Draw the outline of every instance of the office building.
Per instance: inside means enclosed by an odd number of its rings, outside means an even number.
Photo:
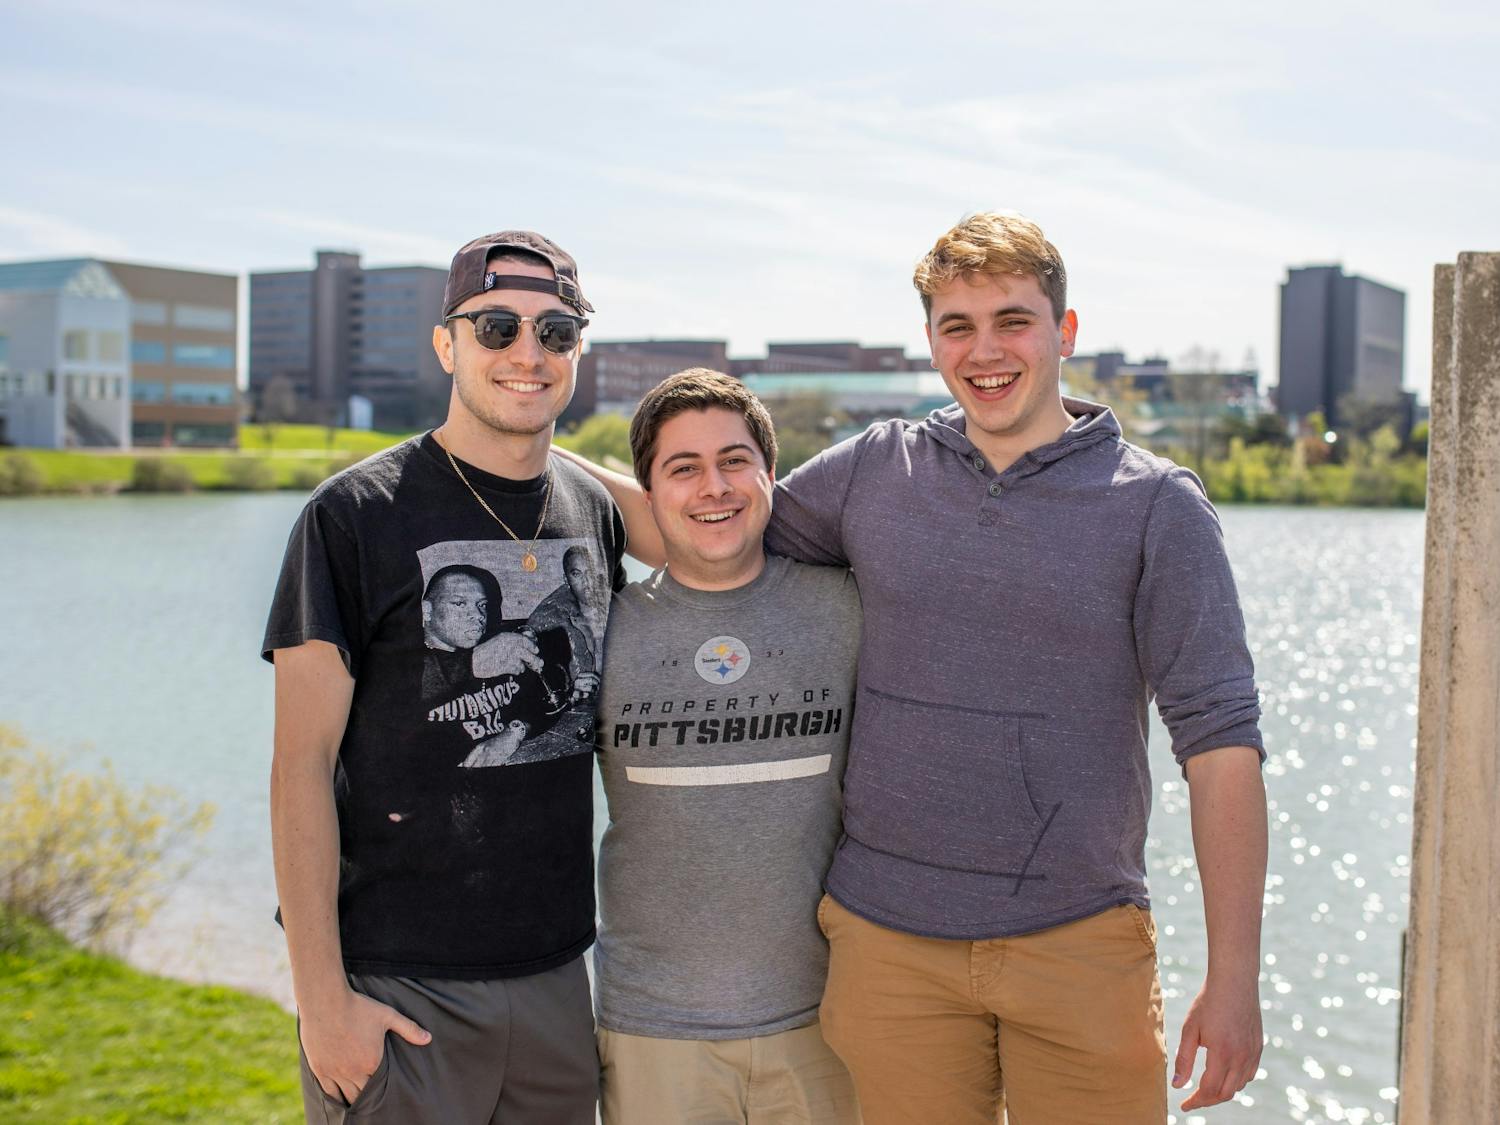
[[[647,340],[591,341],[580,360],[574,398],[560,420],[565,424],[581,420],[595,413],[632,414],[640,400],[648,391],[670,375],[687,368],[702,367],[723,371],[728,370],[727,343],[722,340]]]
[[[46,448],[89,447],[126,449],[130,440],[130,299],[104,265],[88,258],[0,265],[0,440],[8,444]]]
[[[1340,265],[1289,268],[1287,280],[1281,284],[1279,384],[1275,392],[1278,412],[1298,419],[1320,411],[1331,428],[1340,425],[1340,406],[1346,399],[1368,404],[1405,404],[1409,411],[1411,396],[1403,394],[1405,294],[1401,291],[1362,277],[1344,274]]]
[[[445,415],[451,383],[431,347],[432,328],[440,319],[446,270],[424,266],[364,267],[358,253],[317,251],[315,269],[250,274],[249,386],[257,418],[349,424],[351,397],[368,401],[374,428],[402,432],[439,424]]]
[[[230,446],[237,438],[236,311],[238,281],[235,276],[84,258],[0,265],[0,439],[13,444],[50,448],[127,448],[133,445]]]
[[[130,299],[131,444],[135,446],[235,446],[241,409],[237,376],[237,308],[239,284],[238,276],[111,261],[102,262]]]
[[[776,394],[827,394],[841,376],[875,377],[930,370],[927,357],[909,358],[899,346],[865,347],[852,341],[771,343],[765,356],[729,358],[724,340],[649,340],[593,341],[580,361],[577,391],[562,421],[575,422],[600,411],[631,415],[646,392],[670,375],[689,367],[704,367],[729,373],[755,388],[752,376],[797,376],[789,381],[761,382],[760,387],[776,387]],[[887,396],[887,390],[871,391],[876,384],[865,381],[862,392],[840,384],[837,388],[857,397],[865,391]],[[908,403],[915,392],[900,391],[891,402]],[[916,387],[916,382],[879,383],[881,388],[897,385]],[[830,380],[802,379],[813,375],[828,376]]]
[[[927,359],[907,357],[900,346],[866,347],[856,342],[846,341],[796,342],[769,343],[765,357],[733,358],[729,372],[738,377],[754,374],[813,373],[818,372],[880,373],[930,369]]]

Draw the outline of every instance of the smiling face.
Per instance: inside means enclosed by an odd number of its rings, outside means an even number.
[[[967,274],[932,292],[927,331],[934,365],[940,372],[948,389],[966,413],[968,438],[1001,470],[1029,450],[1056,440],[1070,423],[1059,392],[1061,358],[1072,355],[1078,319],[1071,309],[1058,321],[1038,280],[1031,276]]]
[[[532,435],[548,431],[572,398],[581,343],[564,356],[544,350],[537,342],[534,323],[523,324],[518,340],[503,351],[489,351],[476,342],[471,321],[455,320],[434,330],[434,347],[445,370],[455,378],[450,414],[461,411],[499,434]],[[554,295],[518,290],[497,289],[471,297],[454,310],[461,313],[486,309],[503,309],[526,317],[550,312],[573,313]],[[552,269],[540,263],[502,260],[498,268],[502,273],[550,279],[554,276]]]
[[[730,589],[747,583],[759,574],[764,564],[762,540],[771,512],[772,475],[743,415],[727,409],[712,408],[679,412],[661,424],[646,482],[648,504],[663,538],[670,574],[683,584],[702,589]]]
[[[445,651],[473,648],[483,638],[488,618],[488,599],[483,584],[471,575],[456,573],[441,576],[433,582],[423,603],[424,638],[428,647]]]

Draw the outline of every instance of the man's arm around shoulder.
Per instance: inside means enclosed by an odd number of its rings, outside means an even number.
[[[1229,1100],[1255,1076],[1264,1044],[1258,986],[1261,922],[1267,859],[1267,810],[1259,750],[1246,746],[1228,746],[1197,753],[1185,762],[1190,795],[1192,834],[1203,895],[1208,944],[1208,964],[1205,982],[1185,1018],[1173,1074],[1173,1086],[1181,1088],[1191,1080],[1199,1046],[1206,1049],[1204,1072],[1196,1090],[1182,1103],[1182,1110],[1189,1111]]]
[[[551,451],[580,467],[605,487],[621,512],[626,528],[626,552],[646,565],[657,568],[665,564],[664,544],[641,487],[634,477],[613,471],[597,464],[578,454],[559,445],[553,445]]]
[[[277,889],[292,971],[294,992],[301,1023],[301,1042],[311,1070],[327,1095],[352,1102],[381,1061],[387,1029],[414,1044],[426,1045],[431,1035],[395,1010],[352,991],[345,978],[337,917],[339,834],[333,789],[334,770],[352,699],[354,684],[337,647],[318,640],[275,651],[275,720],[271,791],[271,825]]]

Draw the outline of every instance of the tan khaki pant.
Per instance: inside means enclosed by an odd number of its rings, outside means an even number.
[[[807,1027],[761,1037],[724,1040],[680,1040],[637,1036],[599,1029],[598,1042],[601,1070],[602,1125],[859,1125],[860,1118],[853,1084],[846,1069],[824,1042],[817,1023]]]
[[[995,1125],[1004,1107],[1010,1125],[1163,1125],[1166,1120],[1166,1049],[1153,924],[1147,911],[1122,905],[1075,922],[1023,936],[970,942],[919,937],[887,929],[858,917],[825,895],[817,915],[831,946],[830,972],[820,1013],[825,1038],[852,1073],[867,1125]]]

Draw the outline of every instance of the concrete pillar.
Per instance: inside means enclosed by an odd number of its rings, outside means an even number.
[[[1500,1122],[1500,253],[1464,253],[1455,266],[1439,265],[1435,272],[1432,401],[1411,898],[1404,976],[1399,1118],[1403,1125]]]

